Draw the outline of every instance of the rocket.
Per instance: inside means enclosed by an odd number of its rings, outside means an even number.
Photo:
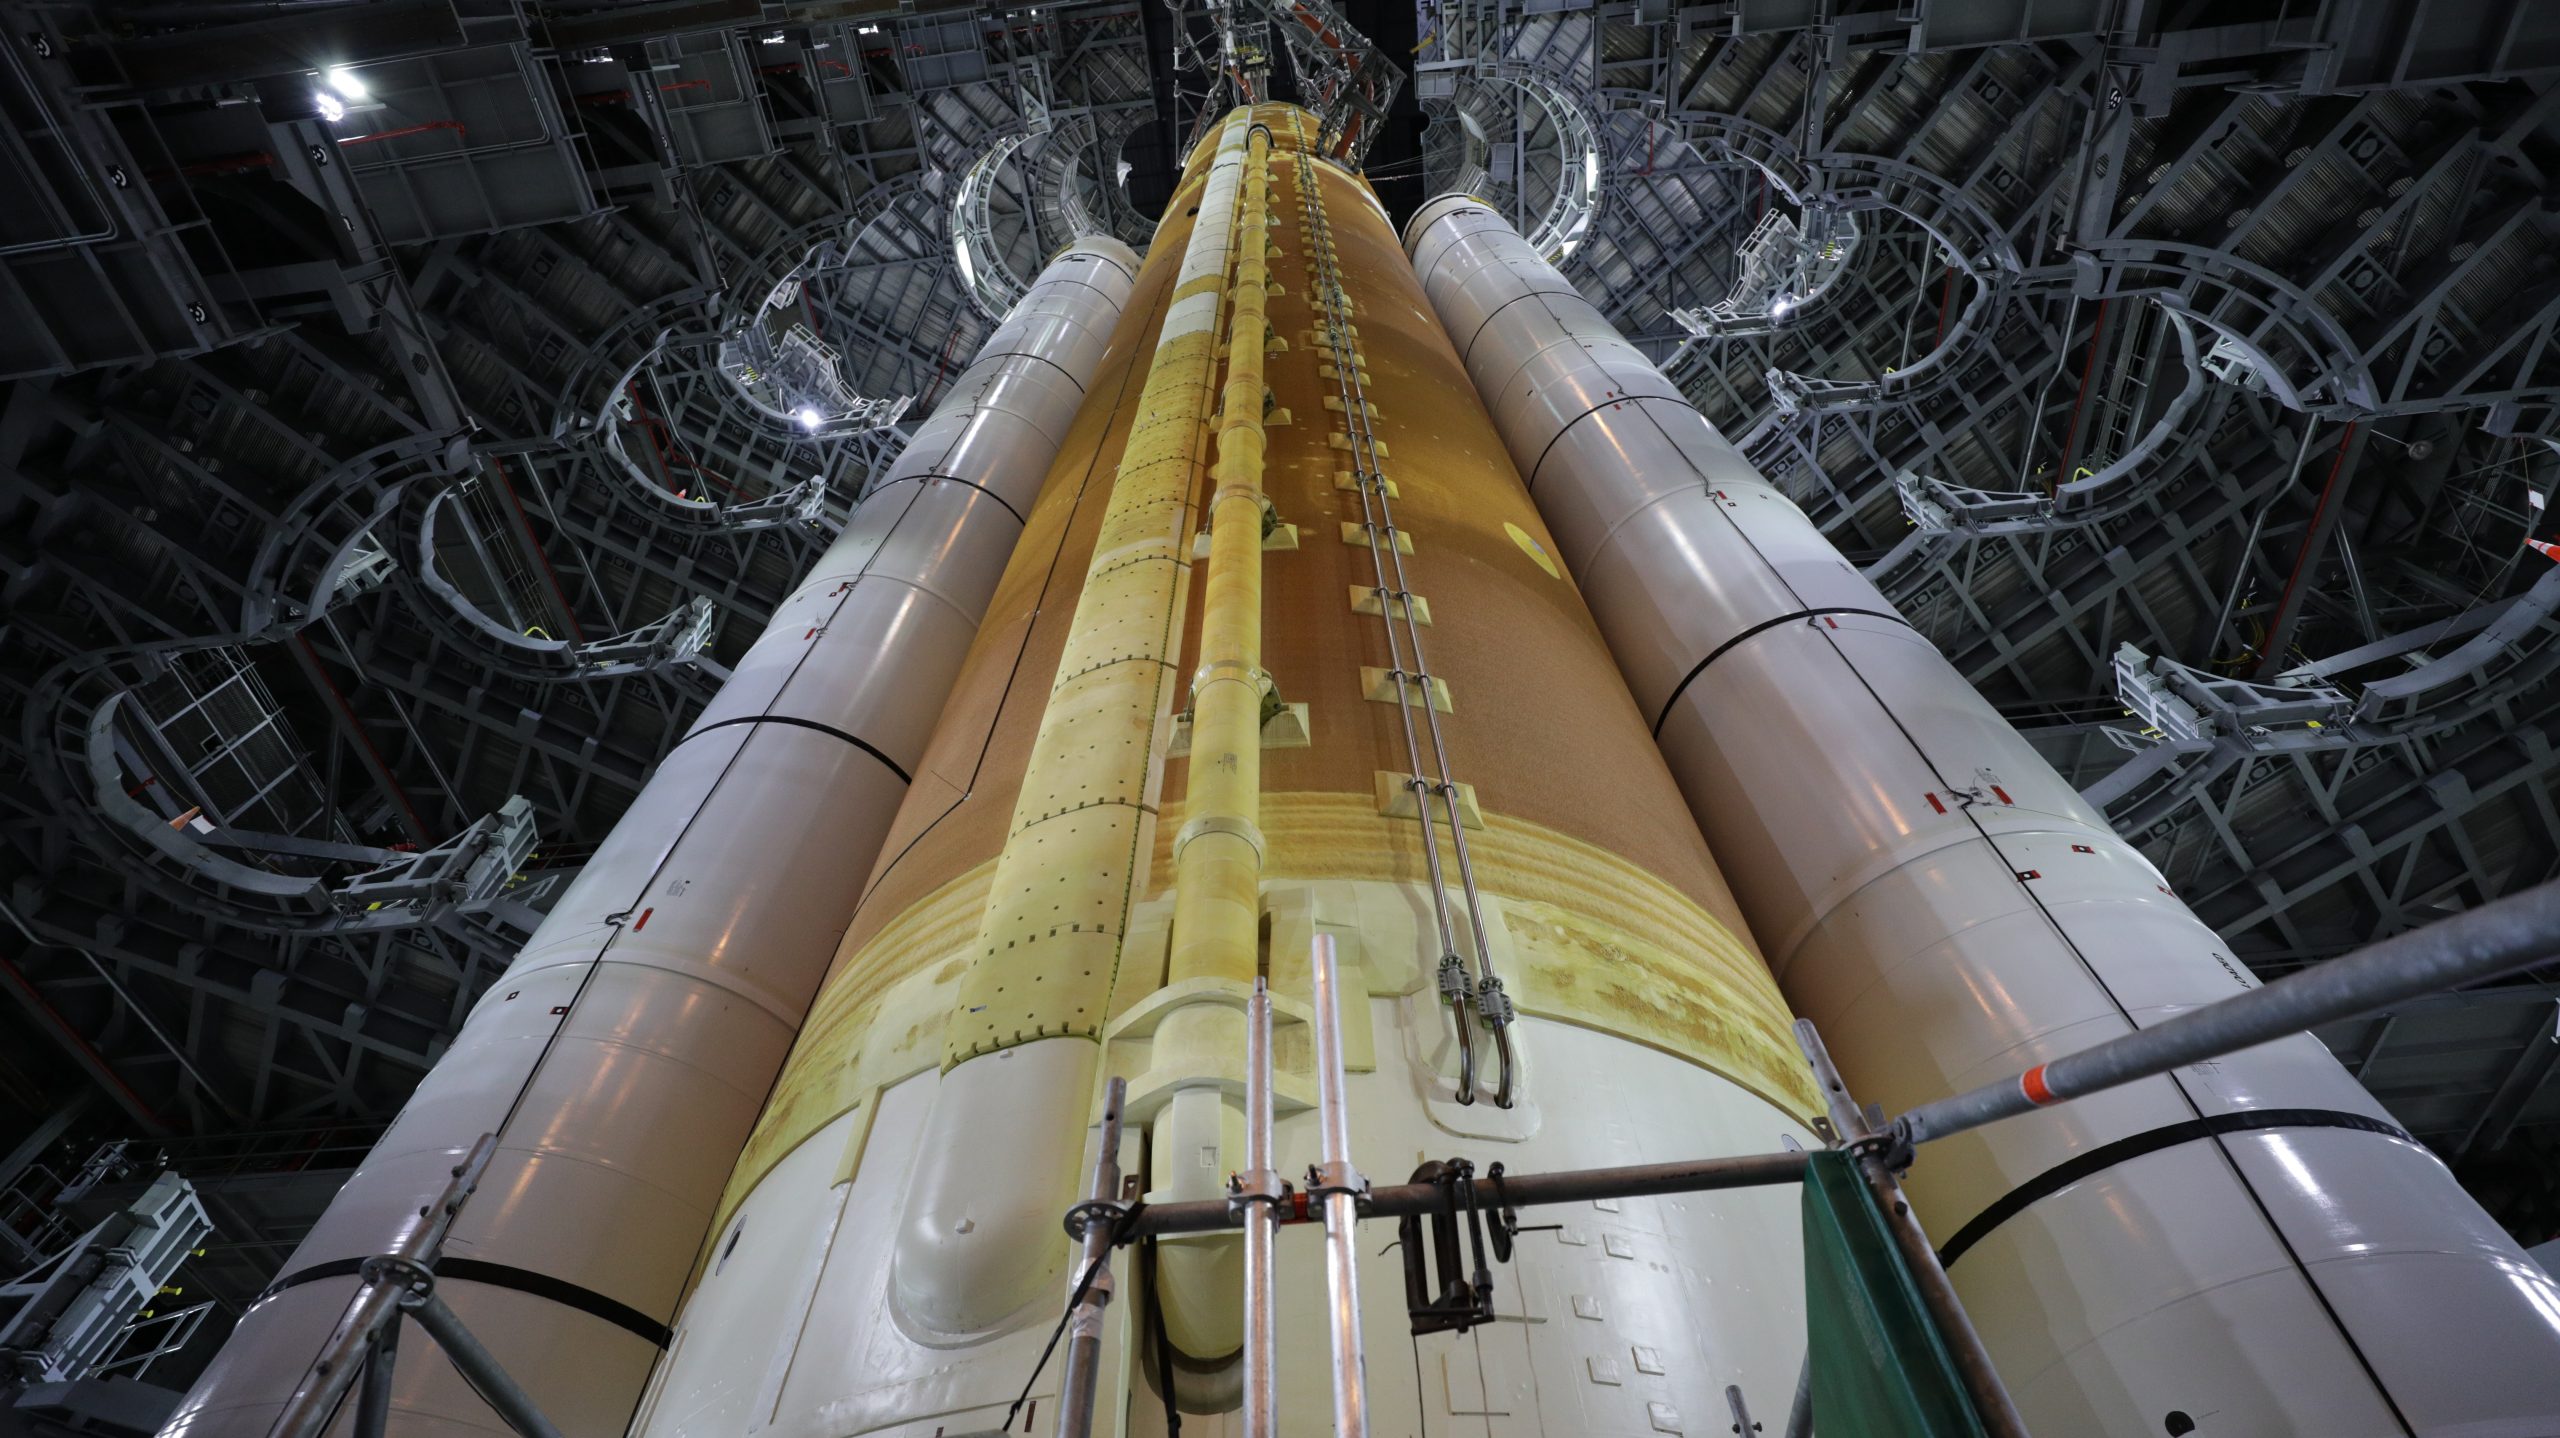
[[[501,1158],[456,1222],[440,1287],[567,1434],[683,1438],[1050,1432],[1062,1374],[1043,1354],[1080,1274],[1061,1221],[1095,1164],[1105,1086],[1125,1087],[1117,1165],[1149,1203],[1221,1198],[1245,1163],[1246,1004],[1259,980],[1273,997],[1277,1169],[1317,1159],[1310,947],[1332,942],[1355,1166],[1379,1183],[1453,1156],[1524,1173],[1819,1146],[1822,1105],[1789,1036],[1795,1014],[1817,1022],[1859,1096],[1901,1108],[2248,986],[2217,938],[1837,552],[1499,214],[1462,195],[1429,204],[1403,234],[1294,106],[1259,105],[1206,128],[1143,261],[1094,241],[1055,259],[696,726],[180,1411],[175,1433],[261,1433],[355,1283],[350,1260],[390,1244],[456,1153],[495,1131]],[[2312,1039],[2298,1038],[1927,1148],[1908,1187],[2030,1428],[2046,1434],[2549,1434],[2560,1411],[2560,1292]],[[1806,1352],[1803,1245],[1791,1192],[1740,1190],[1556,1209],[1498,1272],[1495,1322],[1415,1333],[1383,1231],[1360,1248],[1370,1427],[1381,1434],[1726,1432],[1729,1389],[1783,1414]],[[1239,1431],[1244,1265],[1236,1234],[1168,1236],[1121,1256],[1101,1321],[1099,1431]],[[1280,1430],[1329,1431],[1321,1237],[1302,1224],[1277,1235]],[[424,1434],[500,1426],[438,1358],[403,1359],[392,1424]]]

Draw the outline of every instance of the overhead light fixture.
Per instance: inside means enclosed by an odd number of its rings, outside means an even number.
[[[369,89],[353,71],[344,66],[328,68],[323,77],[328,88],[344,99],[350,101],[361,101],[369,97]]]
[[[326,122],[333,124],[343,121],[347,113],[346,105],[338,96],[325,90],[315,91],[313,97],[318,114]]]
[[[1783,318],[1794,306],[1796,302],[1792,297],[1782,294],[1771,301],[1768,312],[1772,319]]]
[[[813,431],[819,428],[824,420],[821,414],[814,408],[803,407],[796,412],[796,419],[804,428]]]

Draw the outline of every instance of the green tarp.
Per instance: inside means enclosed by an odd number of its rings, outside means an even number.
[[[1814,1430],[1819,1438],[1977,1438],[1984,1433],[1933,1323],[1853,1159],[1843,1152],[1813,1152],[1802,1192]]]

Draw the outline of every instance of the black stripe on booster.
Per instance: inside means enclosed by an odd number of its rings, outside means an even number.
[[[524,1293],[604,1320],[664,1349],[672,1339],[672,1328],[636,1309],[583,1286],[552,1276],[510,1265],[459,1257],[444,1257],[432,1266],[437,1279],[463,1281]],[[285,1290],[308,1282],[359,1274],[366,1258],[341,1258],[311,1265],[274,1281],[258,1296],[259,1303]]]
[[[1962,1226],[1940,1250],[1940,1263],[1949,1266],[2001,1225],[2036,1202],[2072,1184],[2139,1157],[2191,1142],[2234,1133],[2285,1128],[2327,1128],[2366,1132],[2414,1143],[2404,1129],[2364,1115],[2324,1109],[2270,1109],[2234,1112],[2167,1125],[2106,1144],[2052,1168],[2003,1195]]]
[[[868,742],[852,734],[817,721],[787,715],[750,715],[721,720],[694,730],[686,739],[727,727],[768,723],[795,726],[825,734],[848,743],[876,759],[898,777],[902,783],[913,783],[910,774],[892,758]]]

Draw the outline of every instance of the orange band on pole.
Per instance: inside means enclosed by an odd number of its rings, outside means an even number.
[[[2030,1103],[2039,1107],[2048,1106],[2058,1101],[2044,1081],[2045,1065],[2039,1065],[2022,1073],[2019,1079],[2021,1091]]]

